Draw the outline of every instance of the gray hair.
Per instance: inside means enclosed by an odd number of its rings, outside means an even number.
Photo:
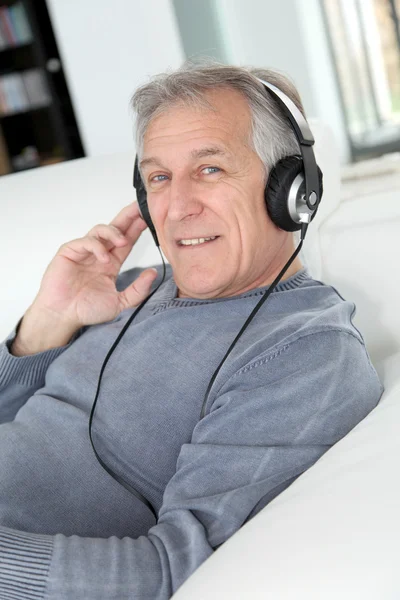
[[[186,61],[178,70],[159,74],[137,89],[131,100],[131,105],[136,115],[135,129],[136,147],[139,159],[142,155],[144,138],[147,128],[152,120],[170,108],[179,104],[202,108],[213,109],[205,96],[208,90],[219,88],[232,88],[242,93],[247,100],[250,108],[252,126],[249,143],[264,164],[267,175],[271,168],[283,157],[300,153],[298,141],[288,120],[283,114],[276,101],[254,77],[261,78],[282,90],[295,104],[304,116],[304,111],[300,97],[294,85],[288,78],[278,71],[251,67],[240,67],[224,65],[213,60],[206,59],[203,63]]]

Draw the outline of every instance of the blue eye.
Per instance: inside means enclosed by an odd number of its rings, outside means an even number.
[[[167,178],[167,176],[165,175],[157,175],[153,177],[149,180],[152,182],[157,181],[163,181],[163,179],[158,179],[161,178]]]
[[[217,167],[205,167],[203,170],[203,171],[212,170],[212,172],[208,174],[212,174],[220,171],[221,170]]]

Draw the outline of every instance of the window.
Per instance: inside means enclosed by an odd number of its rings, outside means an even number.
[[[358,160],[400,150],[400,0],[321,0],[328,32],[329,39],[339,85],[353,160]]]

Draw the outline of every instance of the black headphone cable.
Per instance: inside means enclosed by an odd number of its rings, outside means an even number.
[[[104,462],[99,455],[95,448],[92,437],[91,430],[92,423],[100,389],[101,380],[106,366],[113,352],[124,334],[135,317],[145,305],[150,298],[156,293],[164,281],[166,272],[165,262],[162,254],[159,248],[163,266],[163,276],[161,282],[157,287],[136,309],[124,326],[108,352],[101,368],[94,402],[91,411],[89,419],[89,437],[94,452],[97,459],[106,472],[125,488],[142,502],[151,511],[157,523],[157,514],[155,509],[148,500],[119,475],[113,472]],[[261,299],[254,308],[232,343],[213,375],[208,385],[204,399],[199,421],[205,416],[205,407],[212,386],[223,364],[241,336],[261,307],[268,298],[282,277],[299,253],[302,247],[309,223],[307,222],[301,224],[301,237],[299,245]]]
[[[147,506],[154,516],[157,522],[157,514],[154,508],[148,500],[120,476],[112,471],[103,461],[96,450],[92,437],[91,429],[92,423],[100,389],[101,381],[105,368],[113,352],[131,323],[135,317],[150,299],[158,290],[164,281],[166,272],[165,261],[160,251],[163,264],[163,274],[161,282],[153,292],[137,307],[124,326],[107,354],[100,371],[96,394],[89,418],[89,436],[92,447],[96,457],[100,464],[107,472],[112,477],[126,489],[139,499],[143,503]]]
[[[290,266],[301,250],[308,226],[308,223],[302,223],[301,230],[301,237],[300,242],[297,248],[283,268],[268,289],[261,299],[254,308],[232,343],[213,375],[209,383],[204,399],[202,409],[200,415],[200,421],[205,415],[205,407],[212,386],[223,364],[241,336],[261,307],[268,298],[284,274]]]

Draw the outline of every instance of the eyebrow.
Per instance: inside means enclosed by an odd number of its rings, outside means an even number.
[[[217,146],[209,146],[211,147],[206,147],[196,150],[192,150],[190,153],[190,158],[195,159],[211,156],[224,156],[228,157],[229,153],[222,148]],[[140,169],[143,169],[144,166],[153,165],[163,167],[162,163],[160,159],[156,157],[151,157],[143,159],[140,163]]]

